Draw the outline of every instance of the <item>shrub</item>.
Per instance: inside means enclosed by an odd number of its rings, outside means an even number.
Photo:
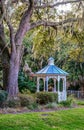
[[[24,106],[28,107],[30,105],[34,104],[36,102],[35,98],[31,95],[26,95],[28,94],[23,95],[25,94],[21,94],[19,95],[21,104],[21,106],[25,107]]]
[[[18,98],[16,99],[11,99],[7,100],[7,106],[13,108],[20,107],[21,106],[20,101],[20,99]]]
[[[45,108],[57,108],[57,103],[55,102],[51,103],[46,104]]]
[[[38,92],[40,93],[36,93],[37,102],[40,104],[46,104],[50,102],[57,102],[57,94],[56,93],[48,92]]]
[[[8,93],[6,91],[2,90],[0,90],[0,107],[4,107],[5,103],[5,102],[7,99]]]

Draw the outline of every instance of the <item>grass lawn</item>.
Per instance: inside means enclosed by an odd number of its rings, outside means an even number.
[[[75,109],[64,110],[53,112],[39,112],[33,113],[17,114],[1,114],[0,117],[0,130],[84,130],[84,108],[73,108]]]

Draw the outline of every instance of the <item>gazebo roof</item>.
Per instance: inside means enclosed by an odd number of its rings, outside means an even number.
[[[54,60],[51,56],[48,60],[48,65],[39,71],[35,73],[38,74],[46,74],[47,76],[47,74],[60,75],[68,75],[68,73],[58,67],[54,65]]]

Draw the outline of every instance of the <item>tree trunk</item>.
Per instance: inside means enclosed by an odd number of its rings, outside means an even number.
[[[2,63],[3,77],[3,89],[6,90],[8,85],[8,81],[9,69],[9,58],[8,53],[5,52],[7,51],[3,52],[2,57]]]
[[[21,52],[21,46],[18,46],[15,54],[15,52],[12,52],[10,60],[10,66],[9,71],[8,82],[8,86],[7,90],[9,95],[9,97],[14,97],[12,98],[17,97],[18,91],[19,93],[18,86],[18,75],[20,66]]]
[[[9,97],[13,97],[17,96],[18,92],[18,78],[19,68],[18,64],[14,63],[16,62],[10,61],[11,62],[9,71],[8,82],[8,86],[7,90],[9,95]]]
[[[4,29],[3,23],[1,23],[0,26],[0,43],[1,57],[2,64],[3,76],[3,89],[5,89],[6,90],[8,85],[8,81],[9,69],[9,62],[10,56],[8,48],[5,40]]]

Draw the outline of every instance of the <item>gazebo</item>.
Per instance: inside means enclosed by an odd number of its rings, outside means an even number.
[[[54,60],[51,56],[48,60],[48,65],[39,71],[35,73],[37,74],[35,74],[37,78],[37,92],[41,91],[40,90],[40,79],[43,79],[44,87],[44,91],[47,91],[48,93],[48,83],[49,79],[53,79],[54,83],[54,85],[53,92],[58,93],[58,102],[63,101],[65,101],[67,96],[66,91],[66,77],[68,74],[68,73],[54,65]],[[62,82],[62,86],[63,88],[61,92],[60,90],[60,83],[61,79],[63,83]]]

